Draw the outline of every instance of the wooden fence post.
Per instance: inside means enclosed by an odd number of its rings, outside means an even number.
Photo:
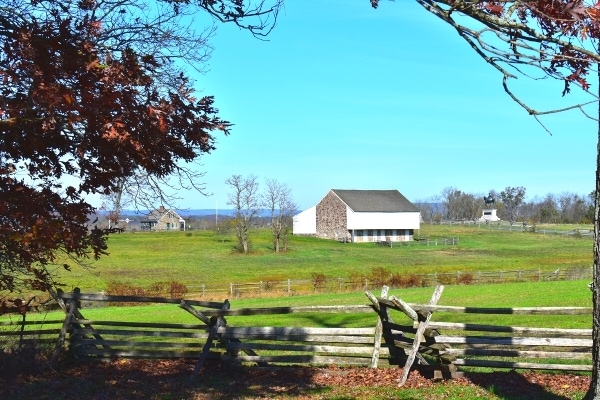
[[[62,326],[55,349],[52,359],[51,363],[54,364],[57,359],[60,353],[65,342],[66,334],[71,328],[71,322],[75,313],[76,307],[77,302],[71,301],[68,305],[68,311]]]
[[[219,328],[226,325],[226,321],[224,317],[220,316],[209,320],[210,332],[199,359],[194,369],[190,380],[195,380],[201,367],[205,361],[208,356],[209,351],[213,341],[217,335]],[[226,310],[230,308],[230,304],[228,300],[225,300],[220,310]],[[182,305],[188,305],[182,301]],[[204,318],[202,322],[205,322]],[[184,307],[186,310],[188,309]]]
[[[71,327],[73,318],[84,320],[85,319],[79,310],[80,302],[78,298],[73,298],[69,304],[67,305],[57,292],[56,293],[51,287],[48,291],[58,304],[67,314],[65,320],[70,319],[67,326],[67,332]],[[99,340],[103,340],[102,336],[97,333],[90,334],[95,338]],[[78,295],[80,294],[80,289],[78,288],[73,289],[73,294]],[[83,326],[92,330],[92,326],[89,324],[83,324]],[[110,350],[110,346],[102,343],[102,347]],[[72,316],[69,318],[69,313],[72,309]],[[75,327],[80,327],[80,325],[76,324]],[[71,345],[73,342],[73,338],[71,338]],[[63,327],[66,325],[66,320]],[[54,362],[54,355],[53,360]],[[61,331],[62,334],[62,328]]]
[[[372,303],[378,315],[375,332],[374,343],[374,347],[371,360],[370,367],[373,368],[377,368],[378,364],[381,346],[381,341],[383,333],[383,320],[384,318],[382,314],[387,312],[384,305],[380,304],[376,297],[372,295],[369,291],[365,291],[366,295]],[[389,288],[388,286],[382,286],[381,297],[386,299],[388,294]]]
[[[412,347],[409,353],[405,366],[403,370],[403,374],[399,382],[399,386],[403,386],[407,379],[411,368],[415,358],[418,352],[423,335],[428,325],[432,315],[432,312],[428,311],[425,314],[425,319],[419,321],[418,327],[415,336]],[[430,300],[429,305],[435,305],[439,300],[444,289],[444,285],[440,285],[436,287],[436,288]]]

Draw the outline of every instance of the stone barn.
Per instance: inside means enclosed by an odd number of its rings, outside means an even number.
[[[332,189],[314,206],[294,216],[293,221],[293,235],[312,235],[316,237],[355,242],[373,242],[389,240],[394,241],[409,241],[414,239],[414,231],[420,229],[420,213],[417,207],[397,190],[346,190]]]

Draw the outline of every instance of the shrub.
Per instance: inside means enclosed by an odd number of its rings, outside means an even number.
[[[452,273],[440,273],[438,274],[437,275],[437,283],[439,284],[446,285],[450,285],[454,283],[455,283],[455,279],[456,275]]]
[[[404,279],[402,275],[398,274],[392,274],[389,281],[389,285],[392,287],[404,287],[403,285],[403,281]]]
[[[105,291],[107,295],[122,296],[147,296],[147,291],[139,286],[131,285],[126,283],[115,281],[109,281],[107,285],[106,291]]]
[[[269,280],[263,281],[263,287],[265,291],[273,291],[277,288],[279,281],[275,279],[271,280]]]
[[[388,269],[381,267],[373,267],[370,275],[368,278],[371,284],[375,286],[381,286],[385,285],[390,284],[391,279],[392,275]]]
[[[469,285],[473,283],[474,279],[473,275],[469,273],[461,273],[457,278],[457,282],[458,284],[462,284]]]
[[[313,281],[313,290],[316,291],[325,288],[326,283],[327,279],[325,274],[321,273],[316,273],[314,272],[310,274]]]
[[[422,285],[420,278],[416,275],[415,274],[411,274],[411,275],[403,277],[402,281],[400,286],[406,288],[414,287],[418,287]]]
[[[353,272],[349,275],[350,286],[352,290],[360,290],[364,288],[365,284],[365,276],[359,273]]]
[[[173,280],[169,282],[169,293],[172,299],[178,299],[184,297],[184,295],[188,293],[188,289],[186,285],[180,282]]]
[[[170,296],[171,299],[178,299],[183,297],[187,292],[188,294],[188,289],[186,285],[177,281],[173,280],[168,282],[156,282],[151,284],[147,292],[148,297],[149,296],[164,297],[165,295]]]

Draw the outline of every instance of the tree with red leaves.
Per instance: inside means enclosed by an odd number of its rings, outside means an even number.
[[[599,49],[600,31],[600,1],[593,0],[416,0],[426,10],[454,28],[459,35],[489,64],[501,73],[503,88],[507,94],[537,120],[546,131],[550,132],[542,123],[540,117],[546,114],[575,110],[582,111],[582,117],[600,122],[600,110],[597,105],[600,93],[597,83],[595,88],[590,81],[598,82],[600,55]],[[600,399],[600,126],[599,122],[594,221],[595,240],[593,249],[594,257],[594,274],[592,286],[594,312],[593,323],[593,369],[592,383],[585,399]],[[590,96],[588,101],[577,100],[568,105],[549,110],[536,110],[510,86],[519,75],[537,79],[552,78],[560,84],[560,94],[565,97],[575,89]],[[377,8],[379,0],[370,0],[373,7]]]
[[[0,290],[47,290],[54,285],[52,270],[58,262],[64,267],[106,254],[109,230],[97,228],[88,220],[95,210],[86,198],[94,194],[109,195],[120,190],[123,181],[143,178],[155,201],[161,201],[164,191],[161,183],[174,176],[178,182],[188,182],[190,187],[201,188],[191,164],[216,148],[213,132],[229,133],[230,124],[218,116],[211,96],[194,98],[194,89],[186,74],[188,67],[201,70],[210,53],[208,40],[214,29],[211,20],[234,23],[257,36],[267,35],[274,25],[282,0],[273,0],[269,7],[264,1],[224,0],[155,0],[4,0],[0,6],[0,179]],[[199,31],[193,17],[208,16],[209,27]]]

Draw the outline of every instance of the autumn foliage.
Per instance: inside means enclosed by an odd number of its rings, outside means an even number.
[[[501,72],[505,79],[505,90],[531,114],[536,115],[545,114],[532,108],[506,87],[506,80],[521,75],[538,79],[549,77],[563,82],[562,95],[568,94],[571,89],[571,85],[575,84],[585,91],[589,91],[591,87],[588,76],[596,63],[600,61],[596,41],[600,36],[600,2],[579,0],[523,0],[501,1],[477,0],[416,0],[425,9],[453,27],[457,32],[482,58]],[[380,4],[380,0],[371,0],[371,5],[376,9]],[[535,75],[534,69],[543,74]],[[579,103],[573,107],[579,109]],[[556,112],[562,110],[552,110],[548,112]]]
[[[214,130],[228,133],[229,123],[218,117],[211,96],[194,99],[192,87],[182,71],[177,74],[167,58],[140,51],[135,41],[115,40],[106,19],[99,19],[99,5],[93,0],[77,2],[52,0],[12,0],[0,5],[0,201],[0,290],[32,289],[43,290],[53,284],[49,266],[57,262],[59,253],[76,261],[105,254],[108,230],[96,228],[89,217],[95,209],[85,200],[88,194],[111,194],[118,179],[134,175],[139,171],[158,178],[179,173],[181,163],[190,162],[215,149]],[[61,263],[68,269],[70,263]]]

